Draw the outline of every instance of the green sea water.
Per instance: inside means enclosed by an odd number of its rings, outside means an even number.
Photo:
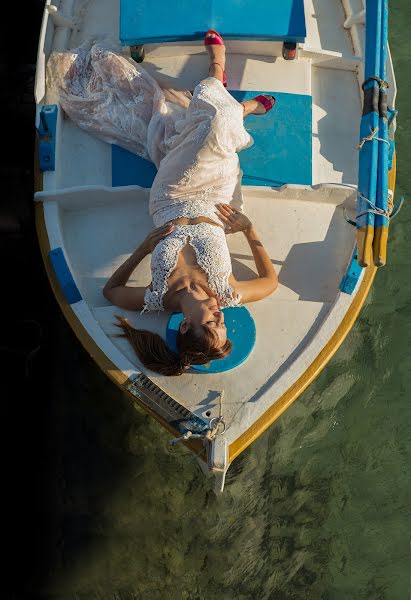
[[[54,375],[56,393],[50,438],[52,465],[51,487],[54,495],[48,576],[34,597],[48,600],[408,600],[410,595],[411,471],[411,311],[410,208],[407,203],[390,227],[388,265],[379,271],[364,308],[345,342],[311,387],[229,468],[224,495],[214,496],[212,478],[204,477],[190,453],[181,447],[169,448],[169,436],[150,417],[132,407],[86,355],[62,320],[59,333],[66,355]],[[397,107],[399,111],[396,138],[398,157],[397,196],[411,194],[411,3],[407,0],[390,1],[390,45],[398,86]]]

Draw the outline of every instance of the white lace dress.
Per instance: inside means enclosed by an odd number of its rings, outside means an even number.
[[[192,95],[186,90],[162,89],[143,67],[121,53],[118,46],[101,42],[87,42],[80,47],[66,52],[52,52],[47,66],[48,102],[60,101],[64,110],[77,125],[108,143],[114,143],[152,161],[158,170],[150,192],[149,209],[156,227],[179,217],[193,218],[203,216],[219,222],[215,207],[218,202],[229,203],[238,208],[242,208],[241,185],[242,173],[237,152],[253,144],[253,140],[244,127],[242,106],[234,99],[219,80],[209,77],[200,82]],[[195,249],[198,263],[208,276],[209,284],[224,306],[239,304],[228,282],[231,271],[231,262],[223,228],[204,223],[198,225],[177,226],[171,235],[157,246],[152,256],[153,288],[147,291],[145,310],[163,310],[162,298],[167,290],[167,280],[175,266],[181,249],[188,243]]]
[[[168,288],[168,280],[176,266],[179,255],[184,246],[188,243],[194,249],[199,267],[206,273],[209,286],[219,300],[221,307],[239,306],[241,300],[240,296],[236,294],[228,282],[232,271],[231,260],[223,229],[214,225],[205,222],[192,225],[177,225],[169,235],[156,245],[151,258],[152,284],[145,292],[143,312],[164,310],[163,300]]]
[[[200,82],[196,87],[191,101],[183,117],[175,122],[175,135],[159,165],[157,174],[151,189],[149,210],[156,226],[178,217],[188,217],[207,216],[216,220],[214,205],[220,202],[229,203],[238,208],[242,208],[241,185],[242,173],[237,152],[253,144],[253,140],[244,127],[242,106],[234,99],[219,80],[210,77]]]

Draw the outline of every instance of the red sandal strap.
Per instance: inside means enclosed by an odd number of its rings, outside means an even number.
[[[219,63],[217,62],[213,62],[211,63],[209,68],[211,68],[212,65],[216,65],[220,66],[220,67],[223,71],[224,73],[225,71],[224,67]]]
[[[227,84],[227,79],[226,72],[224,68],[220,63],[214,62],[212,64],[211,62],[209,69],[210,69],[212,65],[219,65],[223,72],[223,84],[226,88]]]
[[[259,95],[254,98],[257,101],[261,102],[265,108],[267,112],[273,108],[274,104],[271,103],[266,97],[262,95]]]

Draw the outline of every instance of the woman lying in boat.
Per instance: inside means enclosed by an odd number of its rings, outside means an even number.
[[[239,209],[241,202],[235,194],[242,177],[237,152],[254,143],[244,127],[244,118],[250,114],[264,114],[274,106],[275,100],[272,96],[258,96],[254,99],[239,103],[226,91],[225,48],[221,35],[210,29],[205,36],[205,44],[210,56],[210,76],[198,84],[171,147],[162,159],[150,192],[149,211],[156,227],[135,251],[113,274],[104,286],[103,295],[118,307],[131,310],[183,312],[184,316],[177,337],[178,354],[171,351],[161,337],[148,331],[133,329],[125,318],[119,317],[119,324],[143,364],[148,368],[166,375],[180,375],[193,364],[197,365],[225,357],[231,352],[231,343],[227,338],[222,307],[235,306],[259,300],[271,294],[277,288],[277,277],[271,261],[252,223]],[[249,243],[259,277],[246,281],[235,280],[225,234],[242,232]],[[127,284],[133,271],[149,252],[151,256],[152,284],[147,288],[132,287]]]

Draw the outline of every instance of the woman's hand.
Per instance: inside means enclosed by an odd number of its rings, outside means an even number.
[[[223,203],[215,205],[219,212],[216,213],[220,219],[224,224],[226,233],[246,232],[252,228],[252,224],[249,218],[241,212],[235,209],[228,204],[221,204]]]
[[[147,254],[152,253],[157,244],[174,230],[174,223],[168,223],[164,225],[155,229],[150,232],[142,243],[140,249]]]

